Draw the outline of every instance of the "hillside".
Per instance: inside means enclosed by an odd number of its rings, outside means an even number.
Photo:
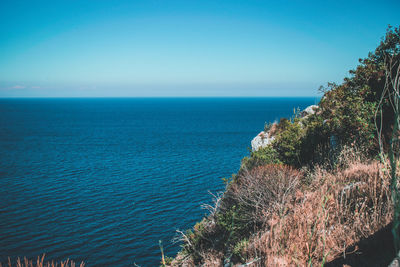
[[[323,95],[318,106],[313,108],[313,112],[296,112],[292,118],[283,118],[278,123],[267,125],[250,155],[242,160],[241,168],[226,184],[226,191],[214,200],[215,205],[209,207],[210,214],[190,230],[181,233],[182,249],[174,259],[163,259],[162,265],[183,266],[310,266],[318,265],[339,266],[346,264],[353,266],[388,266],[397,249],[399,207],[397,179],[399,122],[400,44],[400,28],[390,28],[375,51],[359,61],[359,66],[340,84],[329,83],[320,89]],[[393,227],[394,241],[390,232]]]

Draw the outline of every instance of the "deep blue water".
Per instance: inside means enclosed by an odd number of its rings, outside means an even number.
[[[295,107],[303,108],[316,102],[316,98],[269,98],[129,99],[0,99],[0,262],[5,262],[8,256],[23,256],[34,257],[45,252],[47,259],[62,259],[71,258],[77,261],[84,260],[88,266],[133,266],[134,262],[142,266],[158,266],[160,258],[159,240],[163,241],[166,254],[172,256],[179,250],[179,245],[171,242],[176,230],[191,228],[207,211],[200,209],[200,204],[212,202],[208,190],[214,193],[225,189],[221,177],[228,177],[239,169],[241,157],[248,155],[251,139],[263,129],[264,123],[291,116]]]

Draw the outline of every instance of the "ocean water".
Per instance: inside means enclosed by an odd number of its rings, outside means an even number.
[[[24,256],[33,257],[45,253],[47,259],[72,259],[86,262],[86,266],[131,266],[135,263],[141,266],[158,266],[161,256],[158,242],[162,239],[166,255],[173,256],[179,249],[179,243],[172,242],[177,230],[189,229],[207,213],[200,207],[202,203],[211,203],[211,194],[225,189],[221,178],[230,176],[239,169],[241,157],[248,155],[251,139],[263,129],[264,123],[292,116],[294,107],[304,108],[317,102],[316,98],[168,98],[83,99],[0,99],[0,262],[5,262],[8,257]]]

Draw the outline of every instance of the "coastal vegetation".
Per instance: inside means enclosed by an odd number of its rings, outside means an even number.
[[[181,233],[182,249],[171,263],[162,265],[181,266],[296,266],[334,265],[339,262],[359,266],[380,266],[389,264],[386,260],[394,257],[399,248],[399,208],[398,177],[400,93],[400,28],[389,27],[379,46],[364,59],[359,59],[359,64],[341,84],[329,83],[320,89],[323,95],[315,112],[303,117],[299,111],[290,119],[281,119],[279,123],[266,125],[264,131],[274,135],[273,141],[265,147],[252,151],[250,155],[242,160],[241,168],[227,183],[225,192],[214,200],[215,206],[209,206],[210,213],[191,229]],[[390,240],[386,237],[379,244],[379,236],[382,231],[391,233]],[[376,236],[378,241],[367,241]],[[368,249],[375,253],[367,253]]]
[[[45,258],[45,254],[41,255],[43,256],[38,256],[36,260],[31,260],[25,257],[22,259],[18,257],[15,262],[14,265],[10,258],[8,258],[8,262],[3,266],[7,267],[13,267],[11,266],[20,267],[58,267],[56,266],[65,267],[83,267],[86,265],[82,262],[78,265],[73,261],[68,259],[60,262],[49,261],[45,261],[44,258]],[[3,267],[2,263],[0,261],[0,267]]]
[[[179,231],[182,248],[175,258],[166,257],[161,242],[160,247],[162,256],[161,265],[166,266],[339,266],[345,264],[353,266],[386,266],[400,249],[399,229],[400,225],[399,162],[400,146],[400,28],[389,27],[379,46],[364,59],[360,59],[359,64],[341,84],[329,83],[320,89],[323,95],[316,111],[305,115],[295,110],[293,117],[281,120],[277,123],[265,125],[264,131],[274,137],[268,145],[252,151],[248,157],[243,158],[238,173],[225,180],[226,188],[223,194],[214,196],[214,205],[204,205],[210,213],[192,228],[184,232]],[[73,261],[67,260],[58,263],[44,261],[44,255],[36,260],[23,259],[9,260],[4,266],[30,267],[77,266]]]

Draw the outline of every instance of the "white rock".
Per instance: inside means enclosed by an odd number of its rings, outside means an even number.
[[[252,151],[256,151],[267,146],[268,145],[275,139],[276,127],[277,127],[276,123],[274,123],[271,128],[268,132],[262,131],[256,137],[255,136],[251,142]],[[300,113],[301,117],[301,118],[305,118],[310,115],[315,113],[319,107],[316,105],[313,105],[309,106]],[[304,126],[302,120],[300,120],[300,123],[302,127]]]
[[[251,141],[252,151],[256,151],[260,149],[265,147],[272,142],[275,138],[274,136],[269,137],[269,134],[266,132],[262,131]]]
[[[301,117],[303,118],[309,115],[310,115],[314,114],[319,107],[316,105],[313,105],[309,106],[301,112]]]

